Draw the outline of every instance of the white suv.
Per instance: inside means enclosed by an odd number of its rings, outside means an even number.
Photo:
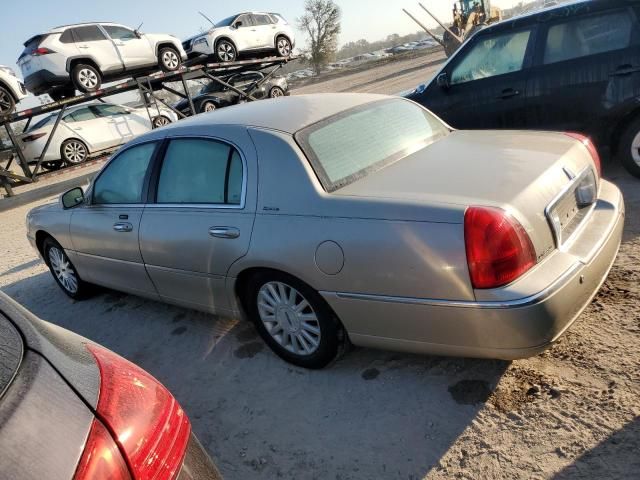
[[[294,30],[280,14],[272,13],[249,12],[234,15],[218,22],[206,33],[197,35],[186,40],[182,44],[190,58],[204,55],[208,57],[212,56],[220,62],[228,62],[235,61],[240,54],[259,51],[274,52],[279,56],[286,57],[290,56],[295,45]]]
[[[121,79],[136,74],[150,73],[159,67],[165,71],[175,71],[187,57],[177,37],[165,34],[144,34],[125,26],[112,23],[85,23],[54,28],[48,33],[34,36],[24,44],[25,48],[17,62],[22,71],[27,89],[36,95],[47,93],[55,100],[74,95],[76,89],[82,92],[92,92],[98,90],[103,82]]]
[[[12,69],[8,67],[0,65],[0,117],[3,117],[13,112],[17,103],[28,95],[23,84],[16,76]]]

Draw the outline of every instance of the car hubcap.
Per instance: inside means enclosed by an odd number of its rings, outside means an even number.
[[[58,247],[50,247],[48,255],[51,267],[58,280],[67,291],[73,294],[77,292],[78,286],[78,282],[74,270],[66,256]]]
[[[291,51],[291,47],[289,42],[288,41],[284,39],[280,39],[278,43],[278,47],[279,53],[283,56],[287,56],[289,55]]]
[[[169,124],[170,122],[171,121],[167,118],[163,116],[161,116],[155,118],[154,123],[155,127],[161,127]]]
[[[166,68],[172,70],[177,68],[179,61],[178,57],[175,52],[171,51],[167,51],[163,53],[162,59],[164,64]]]
[[[276,342],[287,350],[298,355],[309,355],[314,353],[320,345],[321,333],[319,322],[312,307],[302,294],[292,287],[282,282],[268,282],[260,288],[257,299],[259,316],[267,331]]]
[[[283,96],[283,92],[278,88],[274,88],[271,92],[271,97],[274,98],[280,97]]]
[[[0,112],[3,113],[7,113],[11,111],[12,107],[12,102],[8,92],[4,91],[5,90],[0,89]]]
[[[98,83],[98,78],[95,72],[89,69],[82,69],[79,73],[79,80],[81,85],[87,89],[91,89],[96,87]]]
[[[206,103],[204,107],[204,111],[206,112],[210,112],[215,110],[216,108],[214,104],[210,103]]]
[[[640,166],[640,132],[638,132],[634,138],[632,142],[631,149],[631,154],[633,159],[638,166]]]
[[[86,148],[82,143],[73,141],[67,143],[64,148],[63,152],[66,160],[71,163],[80,163],[84,161],[86,157]]]
[[[221,43],[218,48],[218,55],[221,60],[226,61],[232,61],[235,57],[235,53],[234,49],[230,44],[226,43]]]

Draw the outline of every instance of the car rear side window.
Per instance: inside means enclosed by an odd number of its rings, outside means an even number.
[[[259,26],[272,24],[274,22],[273,21],[270,16],[262,14],[254,14],[253,16],[255,24]]]
[[[170,143],[165,154],[160,173],[157,191],[157,204],[196,204],[241,205],[243,174],[243,167],[242,160],[236,149],[226,143],[205,139],[173,139]]]
[[[60,37],[59,41],[62,43],[74,43],[75,39],[73,35],[73,29],[68,29],[64,31],[64,32]]]
[[[633,24],[629,12],[625,10],[586,18],[576,19],[548,27],[544,56],[544,64],[549,64],[625,48],[630,45]]]
[[[325,189],[330,193],[374,172],[423,148],[450,132],[442,122],[426,110],[410,101],[397,99],[373,102],[351,109],[312,125],[295,134],[295,138],[308,158]]]
[[[156,143],[152,142],[131,147],[123,151],[110,162],[101,173],[95,182],[93,188],[93,204],[107,205],[112,204],[136,204],[143,203],[143,193],[145,176],[156,147]]]
[[[531,31],[527,30],[514,33],[509,33],[492,36],[485,36],[478,38],[474,45],[463,55],[461,60],[452,70],[450,84],[458,84],[522,70],[529,40]]]
[[[102,32],[96,25],[77,27],[73,29],[73,33],[75,36],[77,42],[86,42],[104,40],[106,39],[105,35]]]

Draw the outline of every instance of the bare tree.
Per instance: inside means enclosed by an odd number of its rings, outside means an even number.
[[[305,14],[297,20],[300,29],[306,32],[309,38],[309,52],[310,62],[316,74],[320,73],[322,67],[326,65],[335,55],[337,48],[337,41],[340,30],[341,9],[331,0],[306,0],[305,7]]]

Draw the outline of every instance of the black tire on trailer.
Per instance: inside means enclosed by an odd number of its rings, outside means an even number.
[[[175,48],[171,47],[164,47],[159,50],[158,55],[158,64],[163,72],[170,72],[178,70],[182,64],[182,60],[179,52]]]
[[[222,39],[216,43],[215,54],[216,59],[220,62],[232,62],[236,60],[237,56],[237,51],[235,45],[230,41],[226,39]]]
[[[77,90],[86,93],[94,92],[100,89],[102,82],[102,73],[95,67],[93,65],[80,63],[74,66],[71,73],[72,82]]]
[[[279,57],[290,57],[292,50],[292,45],[290,40],[284,35],[281,35],[276,38],[276,52]]]
[[[277,86],[275,86],[270,90],[269,94],[269,98],[277,98],[281,97],[285,95],[285,93],[283,89]]]
[[[0,117],[9,116],[15,109],[16,105],[16,101],[12,93],[8,89],[1,85],[0,86]]]

